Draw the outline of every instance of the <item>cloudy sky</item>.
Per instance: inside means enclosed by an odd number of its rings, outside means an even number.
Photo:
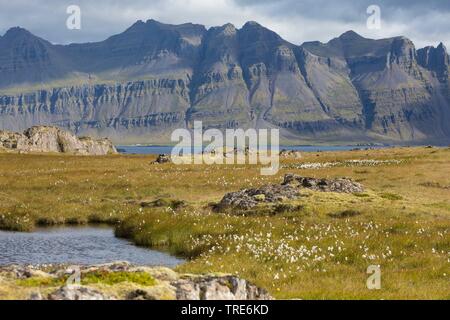
[[[63,43],[97,41],[102,40],[113,34],[120,33],[137,20],[146,20],[151,18],[163,22],[177,24],[187,22],[203,24],[207,27],[221,25],[230,22],[240,27],[248,20],[256,21],[273,30],[289,41],[300,45],[303,41],[319,40],[325,42],[334,37],[351,29],[367,37],[378,38],[401,35],[411,38],[418,47],[437,44],[441,41],[450,46],[450,0],[444,0],[309,0],[155,0],[141,0],[129,1],[107,0],[0,0],[0,35],[4,34],[10,27],[20,26],[54,43]],[[68,30],[66,26],[68,16],[66,12],[68,5],[78,5],[81,10],[81,30]],[[367,8],[371,5],[378,5],[381,10],[381,30],[367,29]]]

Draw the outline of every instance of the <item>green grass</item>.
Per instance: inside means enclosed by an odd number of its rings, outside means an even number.
[[[66,283],[64,282],[68,279],[59,278],[39,277],[32,277],[30,278],[17,280],[16,283],[18,286],[25,287],[51,287],[62,286]]]
[[[399,195],[392,193],[384,193],[380,195],[383,199],[391,200],[394,201],[403,200],[403,197]]]
[[[200,166],[152,165],[153,156],[78,157],[59,155],[32,155],[0,154],[0,228],[11,230],[31,230],[37,225],[107,223],[115,226],[117,236],[129,238],[139,245],[160,249],[189,258],[188,262],[178,267],[178,271],[190,273],[222,272],[236,274],[265,288],[277,298],[328,299],[449,299],[450,218],[448,189],[440,187],[450,185],[450,149],[400,148],[367,151],[307,153],[300,159],[282,159],[282,165],[291,168],[300,163],[341,161],[362,159],[401,160],[398,164],[380,165],[375,168],[346,166],[311,170],[282,168],[277,176],[260,176],[259,166]],[[302,190],[300,199],[281,204],[278,209],[256,210],[251,215],[239,216],[215,212],[211,204],[217,203],[226,192],[280,182],[286,172],[319,178],[348,177],[362,181],[367,190],[361,194],[324,193]],[[382,267],[382,289],[374,291],[366,289],[367,267],[374,264]],[[424,186],[423,181],[434,181]]]
[[[114,285],[120,283],[127,282],[145,286],[154,286],[156,283],[155,279],[147,273],[143,272],[128,272],[120,271],[116,272],[102,271],[96,271],[85,274],[81,276],[81,285],[98,284]],[[51,287],[62,286],[67,282],[68,276],[56,278],[37,277],[33,277],[25,279],[17,280],[16,284],[23,287]]]
[[[152,276],[147,273],[143,272],[125,272],[121,271],[117,272],[102,272],[98,271],[96,272],[92,272],[87,274],[81,279],[81,283],[86,285],[90,284],[99,283],[110,285],[114,285],[119,283],[128,282],[133,283],[144,286],[152,286],[156,284],[155,280]]]

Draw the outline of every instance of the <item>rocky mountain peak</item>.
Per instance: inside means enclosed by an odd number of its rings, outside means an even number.
[[[4,44],[4,46],[9,46],[10,49],[12,46],[35,45],[40,42],[42,45],[48,46],[52,45],[49,42],[36,36],[29,31],[23,28],[19,27],[13,27],[8,30],[0,39]]]
[[[123,32],[125,33],[142,32],[144,30],[145,30],[146,23],[141,20],[139,20],[137,21],[127,29]]]
[[[204,65],[207,69],[211,67],[211,65],[218,62],[223,63],[237,63],[238,58],[237,39],[237,29],[231,24],[226,24],[220,27],[213,27],[209,29],[203,41],[204,61]]]
[[[442,65],[445,66],[449,67],[450,63],[450,57],[449,57],[447,49],[443,43],[441,42],[436,48],[438,56],[441,61]]]
[[[13,27],[7,30],[3,37],[4,39],[8,38],[27,37],[34,37],[32,33],[25,29],[17,26],[18,27]]]
[[[397,37],[392,40],[391,50],[389,55],[390,63],[394,63],[394,62],[398,64],[410,66],[415,59],[416,61],[417,55],[413,42],[409,39],[405,37]]]
[[[57,49],[49,42],[34,35],[25,28],[15,27],[8,30],[0,40],[0,74],[3,74],[0,78],[0,87],[15,84],[39,82],[44,82],[54,77],[63,77],[70,63],[68,62],[63,62],[63,58],[59,54]],[[9,76],[2,76],[7,73]]]
[[[442,43],[444,42],[440,42],[438,46],[437,45],[437,49],[446,51],[447,53],[447,50],[444,44]]]
[[[223,25],[220,29],[222,33],[223,34],[227,36],[232,36],[236,35],[237,31],[236,27],[232,24],[230,23],[226,23],[228,24]]]
[[[411,53],[411,50],[415,50],[415,48],[414,44],[409,38],[403,37],[394,37],[392,43],[392,52],[399,54],[407,54]]]
[[[436,48],[433,46],[429,46],[418,50],[418,63],[423,67],[433,72],[435,72],[438,78],[442,82],[448,82],[448,72],[450,64],[450,59],[445,46],[441,42]]]
[[[254,28],[263,27],[260,24],[255,21],[249,21],[244,24],[243,29],[248,28]]]
[[[339,38],[340,39],[346,41],[351,41],[364,39],[366,39],[354,31],[352,30],[350,30],[342,34]]]
[[[170,32],[184,36],[202,36],[206,32],[206,28],[202,25],[188,23],[177,25],[168,24],[157,21],[153,19],[150,19],[145,22],[139,20],[136,22],[123,33],[122,34],[136,33],[147,34],[154,34],[158,32]]]
[[[239,31],[240,39],[245,42],[245,44],[253,43],[261,41],[265,43],[270,43],[275,44],[273,43],[283,44],[288,42],[282,39],[278,34],[271,30],[266,28],[259,24],[253,21],[249,21]]]

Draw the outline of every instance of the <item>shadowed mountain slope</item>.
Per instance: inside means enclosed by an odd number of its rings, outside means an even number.
[[[290,142],[366,142],[445,143],[450,140],[449,56],[443,44],[417,50],[409,39],[402,37],[376,40],[368,39],[350,31],[326,43],[308,42],[300,46],[289,43],[274,32],[254,22],[248,22],[240,29],[230,24],[209,29],[195,24],[170,25],[150,20],[137,22],[125,31],[100,42],[82,44],[54,45],[20,28],[13,28],[0,38],[0,129],[20,131],[34,125],[56,125],[79,134],[109,137],[118,143],[167,142],[173,129],[183,127],[190,128],[195,120],[202,120],[205,128],[280,128],[283,140]]]

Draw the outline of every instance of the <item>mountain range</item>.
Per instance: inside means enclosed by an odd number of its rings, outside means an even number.
[[[19,27],[10,28],[0,39],[0,129],[20,131],[35,125],[55,125],[81,135],[110,138],[116,143],[167,143],[174,128],[192,128],[194,120],[202,120],[204,128],[280,128],[283,141],[287,143],[448,143],[450,139],[450,117],[449,56],[443,44],[417,49],[411,40],[401,37],[375,40],[364,38],[351,30],[326,43],[312,42],[296,45],[284,40],[279,35],[255,22],[248,22],[240,30],[231,24],[209,28],[195,24],[171,25],[149,20],[137,22],[125,31],[100,42],[63,45],[53,44]]]

